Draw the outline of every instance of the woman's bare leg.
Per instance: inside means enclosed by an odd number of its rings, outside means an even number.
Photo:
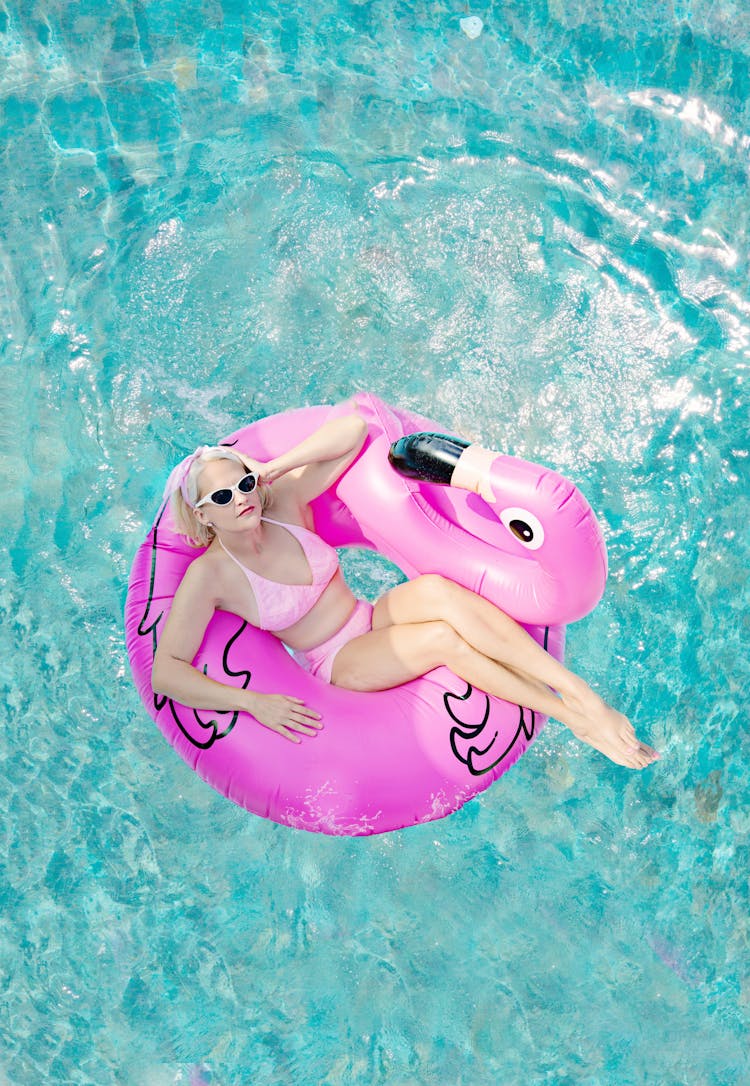
[[[461,637],[479,652],[523,674],[557,690],[561,696],[583,694],[586,684],[545,651],[522,627],[497,607],[479,595],[439,575],[425,575],[394,587],[376,603],[373,616],[373,630],[388,625],[443,620],[451,624]]]
[[[549,654],[517,623],[488,601],[460,585],[438,575],[426,575],[400,585],[388,592],[374,605],[373,630],[395,624],[447,621],[465,642],[483,656],[497,662],[537,687],[551,687],[561,695],[553,715],[567,725],[579,739],[612,756],[610,749],[623,750],[623,743],[636,750],[650,751],[654,759],[658,754],[640,743],[629,720],[604,702],[580,677],[571,672]],[[534,709],[530,702],[518,702]]]
[[[418,623],[386,625],[354,639],[342,648],[334,660],[332,682],[336,685],[355,690],[377,690],[399,685],[445,664],[464,681],[490,694],[548,716],[554,716],[582,738],[588,724],[586,718],[568,706],[542,683],[528,678],[485,656],[465,641],[449,623],[439,620]],[[645,768],[657,754],[643,744],[630,742],[627,719],[616,714],[620,719],[614,728],[600,730],[600,734],[584,740],[619,764],[633,768]]]

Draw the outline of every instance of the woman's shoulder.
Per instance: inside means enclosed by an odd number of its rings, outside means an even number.
[[[204,591],[211,586],[215,587],[217,579],[224,567],[221,554],[210,547],[193,560],[187,568],[180,586],[185,586],[187,591]]]

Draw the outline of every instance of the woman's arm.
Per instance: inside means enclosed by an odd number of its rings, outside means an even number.
[[[303,503],[310,502],[331,486],[354,460],[363,446],[367,432],[367,424],[359,414],[353,413],[329,421],[287,452],[259,466],[262,482],[271,483],[285,475],[294,481],[294,492],[298,500]]]
[[[312,735],[321,727],[319,714],[305,707],[300,699],[283,695],[270,695],[236,688],[209,678],[192,665],[216,605],[207,574],[197,561],[189,566],[175,596],[171,610],[160,638],[153,663],[151,680],[153,692],[165,695],[193,708],[220,711],[244,711],[250,713],[262,724],[294,742],[301,742],[292,732]]]

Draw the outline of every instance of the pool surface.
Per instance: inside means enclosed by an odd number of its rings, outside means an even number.
[[[0,1085],[192,1086],[734,1086],[750,1082],[748,683],[750,486],[748,480],[750,28],[743,5],[732,0],[491,2],[249,3],[240,0],[0,0],[0,305],[4,547],[0,556],[3,853],[0,880]],[[451,818],[378,838],[329,840],[254,818],[215,794],[174,755],[141,706],[129,675],[121,620],[128,573],[171,466],[197,444],[288,406],[339,401],[361,389],[444,422],[445,429],[555,468],[576,481],[603,520],[611,572],[603,604],[568,631],[568,662],[629,715],[663,760],[640,775],[615,766],[552,722],[512,772]],[[344,559],[353,588],[372,599],[399,578],[388,564],[355,552]],[[469,15],[483,20],[474,39],[460,25]]]

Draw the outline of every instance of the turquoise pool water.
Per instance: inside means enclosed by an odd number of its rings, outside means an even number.
[[[4,483],[0,496],[5,543],[0,560],[3,689],[0,1082],[242,1086],[747,1084],[748,972],[748,466],[750,31],[742,4],[694,0],[665,5],[558,0],[467,7],[463,2],[242,3],[238,0],[0,1],[0,290]],[[366,388],[493,446],[550,464],[577,480],[603,519],[612,563],[608,592],[598,611],[569,631],[569,658],[663,753],[661,764],[639,776],[612,765],[552,723],[512,772],[451,819],[376,839],[342,840],[304,835],[249,816],[210,791],[176,758],[143,711],[129,679],[121,626],[127,572],[171,465],[198,442],[285,406],[336,400]],[[356,588],[373,595],[393,581],[393,571],[355,554],[347,564]],[[474,41],[460,27],[468,13],[484,20]]]

